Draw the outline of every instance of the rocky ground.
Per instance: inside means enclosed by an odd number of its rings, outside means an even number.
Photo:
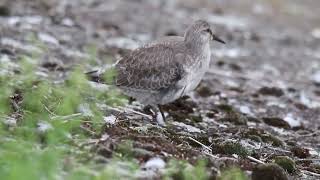
[[[153,163],[160,170],[172,157],[195,164],[198,159],[208,159],[207,167],[211,170],[210,176],[215,178],[225,167],[238,166],[254,179],[268,179],[275,171],[284,176],[277,179],[320,179],[320,14],[319,10],[320,2],[309,0],[302,1],[296,0],[233,0],[229,1],[213,0],[173,0],[169,1],[125,0],[79,0],[75,1],[59,0],[36,0],[32,1],[16,0],[0,1],[0,63],[9,62],[13,64],[19,61],[19,56],[26,55],[41,54],[38,75],[55,74],[55,82],[63,78],[65,73],[77,64],[84,64],[86,71],[96,70],[113,62],[127,51],[145,43],[167,35],[181,35],[188,24],[197,19],[204,19],[210,22],[217,35],[226,41],[226,45],[212,43],[212,61],[210,69],[201,84],[194,93],[165,107],[168,117],[165,128],[153,123],[137,102],[121,107],[109,107],[105,112],[104,129],[91,139],[96,142],[93,147],[97,153],[108,159],[122,150],[119,145],[129,140],[133,158],[137,159],[142,167]],[[139,175],[140,178],[150,177],[157,179],[163,177],[159,171],[145,171],[149,173]],[[89,62],[91,50],[95,50],[98,54]],[[91,77],[92,81],[100,83],[99,78]],[[46,47],[39,47],[36,43],[40,43]]]

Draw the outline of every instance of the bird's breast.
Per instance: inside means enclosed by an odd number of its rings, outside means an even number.
[[[211,56],[211,52],[209,47],[207,47],[203,49],[202,53],[200,53],[195,60],[195,62],[190,66],[186,68],[187,75],[186,76],[184,79],[183,83],[185,87],[185,93],[187,93],[194,90],[199,84],[209,67]]]

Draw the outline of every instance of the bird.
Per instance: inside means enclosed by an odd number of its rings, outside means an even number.
[[[154,112],[160,112],[164,121],[165,117],[161,106],[170,103],[192,91],[198,86],[205,73],[209,68],[211,57],[210,41],[214,40],[225,44],[225,42],[213,33],[209,23],[204,20],[197,20],[190,25],[186,30],[183,36],[169,36],[146,44],[138,48],[123,56],[115,65],[116,72],[115,85],[126,95],[135,99],[142,104],[146,106],[150,106]],[[155,118],[158,116],[155,113]]]

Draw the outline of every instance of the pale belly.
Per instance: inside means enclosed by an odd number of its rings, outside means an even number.
[[[194,66],[185,69],[186,73],[185,77],[178,82],[176,88],[169,91],[161,98],[160,104],[165,104],[173,101],[187,94],[192,91],[198,86],[209,67],[211,54],[210,50],[205,51],[207,52],[204,57],[201,57],[202,61],[198,61],[198,63],[194,64]]]
[[[189,73],[186,78],[185,83],[184,95],[194,90],[199,84],[203,78],[205,74],[209,68],[210,60],[210,50],[209,52],[204,59],[193,67],[194,68],[189,69]]]

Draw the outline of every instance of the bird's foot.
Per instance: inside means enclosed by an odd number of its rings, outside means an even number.
[[[143,108],[144,112],[149,113],[147,114],[151,114],[152,118],[157,124],[161,126],[165,126],[166,125],[165,122],[166,119],[164,114],[160,106],[153,106],[149,105]]]
[[[157,114],[156,112],[156,116],[155,119],[158,125],[162,126],[166,126],[165,120],[165,116],[164,118],[163,116],[159,111]]]

